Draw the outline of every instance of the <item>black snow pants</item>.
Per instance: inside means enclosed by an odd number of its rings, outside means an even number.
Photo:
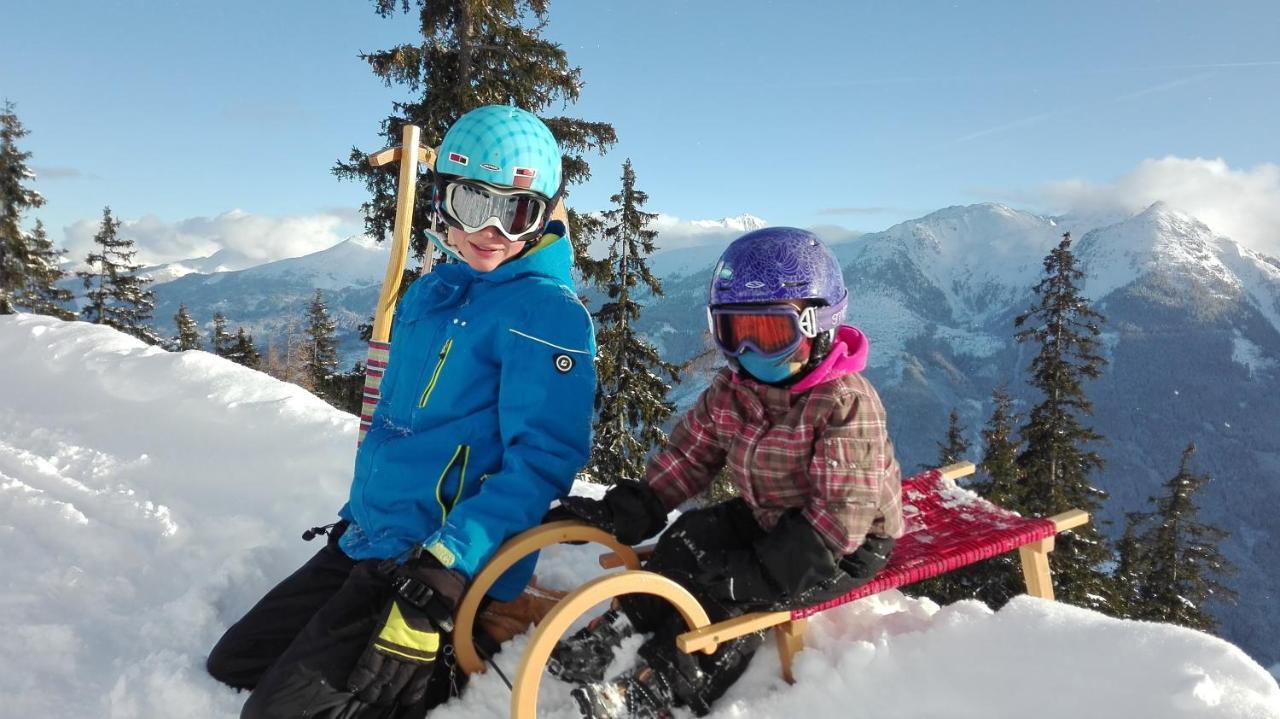
[[[452,644],[444,645],[424,702],[413,707],[386,707],[363,704],[346,690],[348,676],[375,631],[392,592],[388,579],[378,571],[379,560],[354,561],[337,548],[337,531],[317,554],[266,594],[243,618],[229,628],[210,653],[206,666],[212,677],[237,688],[251,691],[241,713],[242,719],[278,719],[305,717],[329,719],[416,718],[460,691],[467,678],[453,663]]]
[[[700,558],[708,553],[752,549],[753,542],[767,533],[758,525],[748,504],[740,498],[683,514],[659,539],[654,553],[643,568],[673,579],[699,599],[713,623],[754,611],[769,610],[774,611],[808,606],[839,596],[869,581],[884,565],[893,539],[874,539],[841,563],[842,572],[790,601],[737,602],[708,595],[698,581]],[[709,712],[711,705],[743,674],[765,637],[760,631],[724,643],[712,654],[682,652],[675,646],[675,638],[689,629],[676,609],[662,598],[646,595],[626,595],[618,602],[638,632],[651,635],[640,648],[640,658],[668,681],[678,705],[689,706],[699,717]]]

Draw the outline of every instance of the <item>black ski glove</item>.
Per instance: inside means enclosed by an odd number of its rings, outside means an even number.
[[[659,497],[649,485],[641,482],[627,481],[614,486],[600,500],[583,497],[573,496],[563,498],[560,505],[549,511],[543,521],[553,521],[567,519],[578,519],[612,534],[623,544],[635,545],[655,535],[666,526],[667,512]]]
[[[421,701],[426,693],[440,647],[453,627],[453,613],[465,587],[465,580],[457,573],[442,566],[433,555],[422,553],[391,570],[390,579],[394,590],[375,633],[348,678],[348,688],[362,702],[383,706],[394,704],[411,705]]]

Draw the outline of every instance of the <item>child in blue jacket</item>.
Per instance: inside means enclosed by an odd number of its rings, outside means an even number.
[[[384,716],[400,707],[416,712],[446,697],[453,671],[436,671],[436,656],[446,651],[452,613],[464,585],[506,539],[539,523],[551,502],[565,495],[588,455],[595,384],[593,326],[577,297],[570,274],[572,255],[563,222],[548,220],[561,192],[561,154],[549,130],[536,116],[512,106],[485,106],[467,113],[451,127],[438,151],[432,199],[439,219],[447,225],[446,250],[461,262],[444,264],[413,284],[402,299],[393,324],[390,358],[371,426],[357,453],[351,493],[325,549],[276,587],[227,632],[208,657],[209,673],[229,685],[252,690],[242,717]],[[509,569],[489,593],[496,600],[514,599],[529,581],[535,557]]]

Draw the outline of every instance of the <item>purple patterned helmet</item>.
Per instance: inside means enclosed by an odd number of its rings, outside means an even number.
[[[773,227],[753,231],[732,242],[722,255],[714,271],[709,290],[709,306],[772,303],[799,300],[825,306],[817,314],[817,333],[836,329],[842,321],[848,296],[838,261],[817,236],[806,230],[788,227]]]

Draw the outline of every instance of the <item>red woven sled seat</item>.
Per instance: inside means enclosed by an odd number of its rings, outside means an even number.
[[[1034,541],[1053,536],[1057,530],[1051,519],[1026,518],[986,501],[958,487],[953,480],[944,479],[940,470],[935,469],[904,479],[902,492],[906,533],[895,545],[888,565],[870,582],[846,594],[819,604],[791,611],[792,619],[801,619],[849,602],[945,573],[963,566],[1008,552]]]

